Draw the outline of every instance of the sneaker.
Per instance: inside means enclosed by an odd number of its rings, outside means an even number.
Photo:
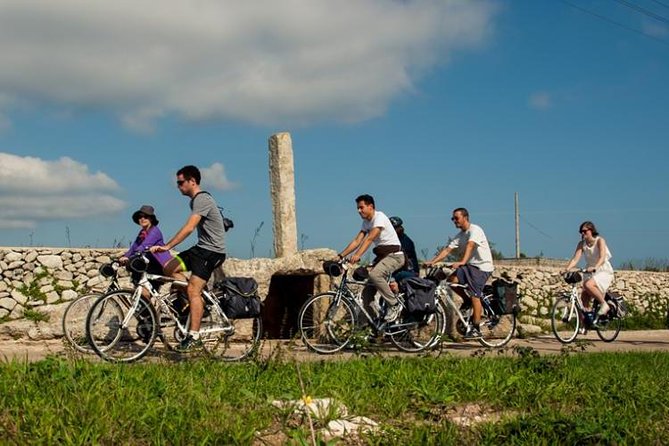
[[[597,313],[598,316],[602,316],[606,315],[609,311],[610,309],[609,305],[605,302],[605,303],[601,305]]]
[[[464,334],[463,338],[466,339],[479,339],[483,336],[482,335],[477,327],[472,327]]]
[[[578,329],[578,334],[583,335],[587,334],[587,332],[588,332],[586,328],[585,328],[582,327]]]
[[[194,339],[192,335],[188,334],[179,344],[176,348],[177,351],[182,352],[192,352],[199,349],[203,348],[203,343],[201,339]]]
[[[397,305],[390,306],[387,310],[384,319],[385,322],[393,322],[398,319],[400,315],[402,310],[402,306],[399,304],[395,304]]]

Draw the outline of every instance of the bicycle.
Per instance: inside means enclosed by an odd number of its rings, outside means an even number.
[[[182,301],[177,292],[159,294],[149,281],[158,281],[180,287],[185,287],[187,282],[160,275],[147,273],[148,260],[144,252],[130,259],[128,264],[129,268],[142,274],[133,291],[122,290],[111,292],[100,297],[93,305],[87,317],[87,338],[93,350],[103,359],[113,362],[133,362],[145,356],[155,343],[156,338],[160,337],[168,350],[173,350],[164,333],[164,329],[174,327],[174,337],[178,343],[187,336],[190,323],[190,312],[185,313],[183,307],[178,304]],[[204,352],[213,357],[217,357],[227,361],[238,361],[246,358],[259,346],[262,327],[260,316],[236,319],[227,316],[221,305],[221,299],[225,298],[225,291],[210,292],[206,287],[202,292],[205,309],[200,331]],[[147,290],[151,298],[142,297],[142,290]]]
[[[69,343],[78,351],[84,353],[94,353],[87,340],[86,333],[86,318],[94,302],[101,296],[111,292],[120,290],[117,273],[119,264],[116,261],[100,266],[99,271],[102,276],[111,280],[105,291],[89,293],[78,297],[68,304],[63,314],[62,321],[62,328],[64,336]]]
[[[352,344],[356,334],[361,334],[370,327],[373,337],[388,336],[391,342],[401,351],[416,353],[427,349],[435,344],[434,338],[440,334],[439,330],[445,315],[443,307],[438,300],[436,312],[424,315],[414,315],[408,314],[405,307],[400,317],[394,322],[386,323],[382,318],[369,313],[363,302],[362,291],[368,282],[361,277],[349,277],[350,264],[342,262],[324,262],[324,271],[332,277],[343,276],[333,290],[312,296],[303,304],[298,315],[298,325],[303,343],[311,350],[323,354],[331,354],[339,351]],[[381,299],[381,316],[385,310],[385,301]],[[401,293],[398,298],[404,308],[404,298]],[[360,287],[357,291],[351,287]]]
[[[620,303],[610,293],[606,293],[605,298],[610,308],[608,314],[596,317],[600,304],[595,300],[592,311],[586,311],[581,301],[578,283],[581,282],[584,269],[580,269],[562,274],[564,281],[571,285],[571,289],[558,295],[551,311],[551,326],[553,333],[558,340],[565,344],[572,343],[577,337],[583,323],[583,331],[594,328],[599,338],[605,342],[613,342],[617,337],[622,327],[622,317],[619,310]]]
[[[508,343],[513,337],[517,323],[517,315],[520,309],[517,304],[507,303],[503,305],[495,296],[492,286],[486,284],[481,301],[483,309],[479,329],[482,337],[475,339],[485,347],[497,348],[502,347]],[[450,274],[446,273],[439,267],[433,267],[426,272],[426,277],[432,277],[438,284],[436,291],[439,300],[449,305],[457,317],[456,330],[461,336],[465,336],[473,327],[472,321],[473,311],[471,304],[472,294],[467,284],[452,283],[445,280]],[[470,302],[464,302],[459,308],[450,295],[457,289],[463,289]],[[439,340],[447,337],[446,318],[441,329]],[[513,284],[520,283],[521,278],[517,277],[516,279],[506,283]]]

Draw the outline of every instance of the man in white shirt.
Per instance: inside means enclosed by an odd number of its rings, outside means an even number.
[[[382,212],[375,209],[374,197],[366,194],[356,198],[357,210],[363,221],[361,229],[354,239],[339,254],[340,260],[352,253],[349,259],[350,263],[357,263],[371,245],[374,244],[373,252],[376,256],[369,274],[368,284],[363,291],[363,298],[365,306],[378,314],[378,304],[373,300],[377,289],[389,306],[383,319],[387,322],[395,321],[401,312],[402,307],[396,296],[389,287],[388,281],[393,272],[401,268],[405,262],[405,257],[401,249],[401,243],[388,217]]]
[[[454,250],[463,249],[461,260],[453,263],[454,273],[448,278],[449,282],[467,284],[472,296],[471,302],[473,311],[472,324],[472,329],[465,334],[465,338],[481,338],[479,327],[482,311],[481,297],[483,297],[483,288],[494,269],[491,250],[485,234],[480,226],[470,223],[468,210],[464,208],[458,208],[453,211],[451,220],[460,231],[451,241],[448,246],[443,249],[431,260],[425,263],[431,265],[444,259]],[[455,290],[463,299],[466,304],[469,299],[462,288],[455,288]]]

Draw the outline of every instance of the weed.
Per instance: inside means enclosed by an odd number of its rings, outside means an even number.
[[[30,308],[24,308],[23,315],[25,319],[35,322],[49,322],[50,318],[49,314],[36,309]]]

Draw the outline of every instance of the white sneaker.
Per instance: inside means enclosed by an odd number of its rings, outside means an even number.
[[[597,314],[598,316],[602,316],[606,315],[609,311],[610,308],[608,304],[605,301],[605,303],[601,305],[599,309]]]
[[[385,316],[384,319],[387,322],[394,322],[400,316],[402,309],[402,307],[399,303],[395,305],[388,308]]]

